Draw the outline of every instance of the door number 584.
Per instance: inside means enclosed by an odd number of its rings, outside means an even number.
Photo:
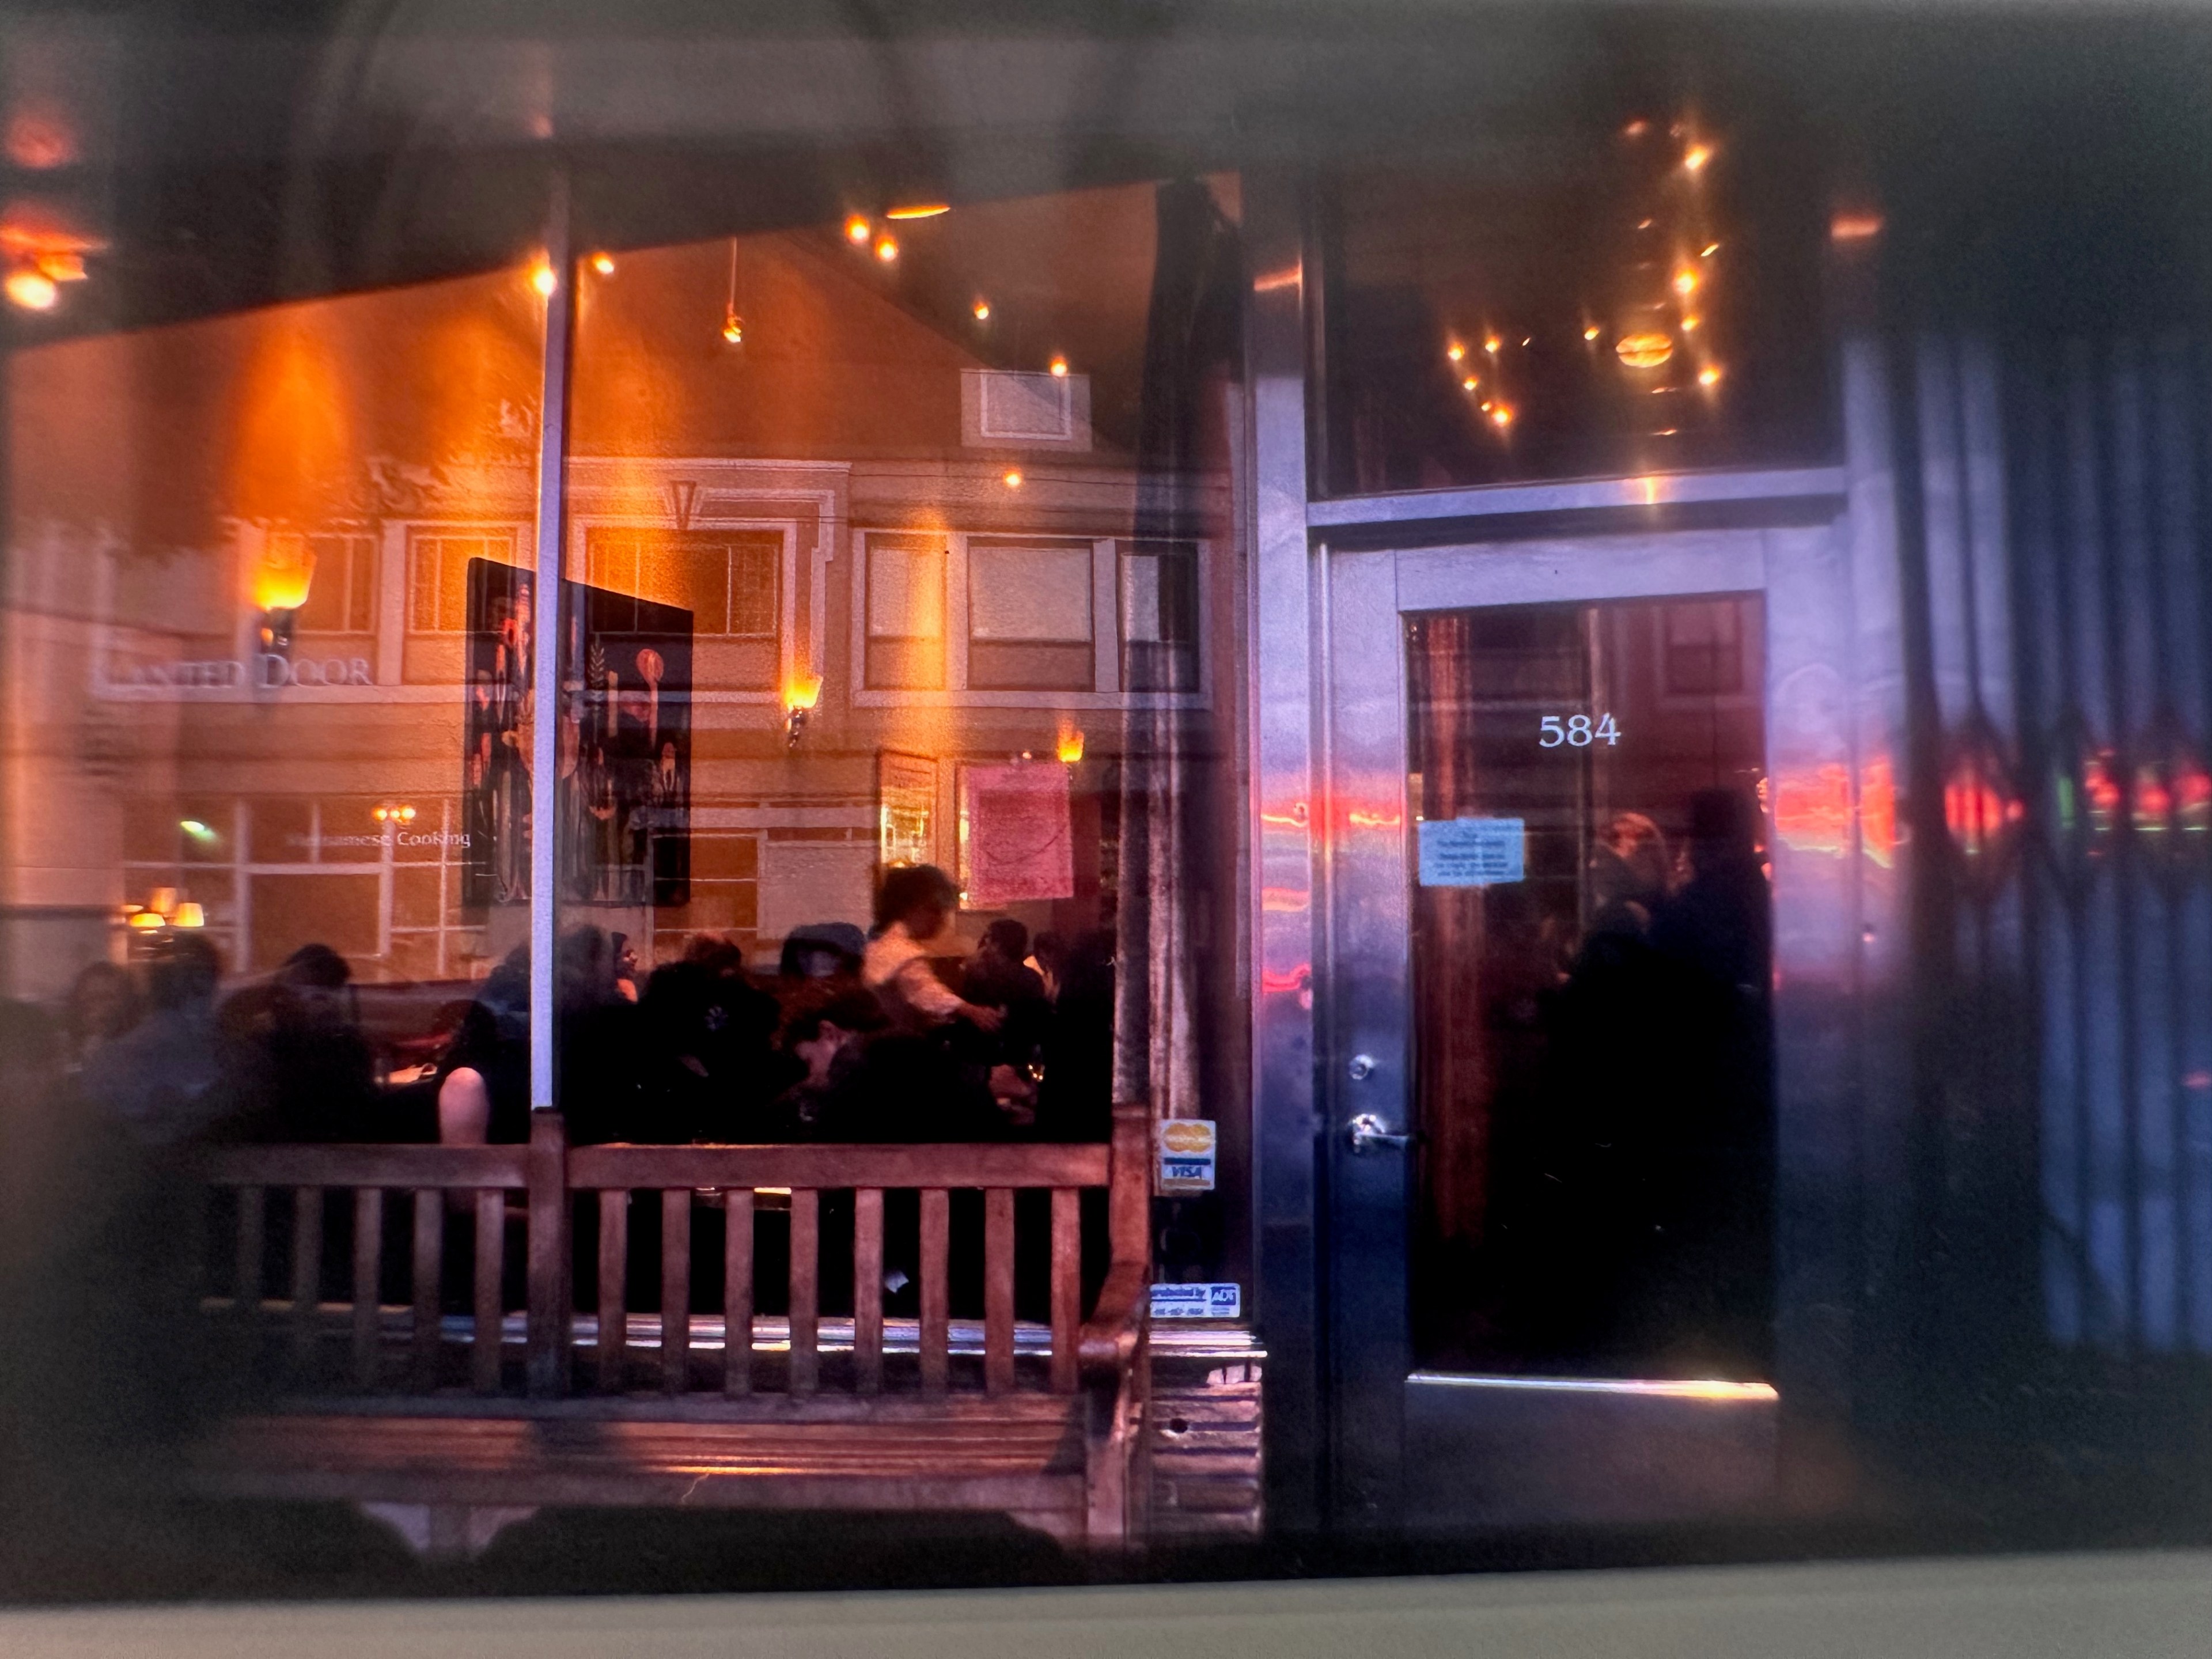
[[[1600,741],[1609,746],[1617,745],[1620,734],[1612,714],[1608,712],[1598,716],[1595,724],[1589,715],[1577,714],[1564,718],[1553,714],[1541,716],[1540,746],[1547,749],[1562,746],[1585,747]]]

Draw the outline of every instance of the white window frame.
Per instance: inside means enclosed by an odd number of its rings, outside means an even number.
[[[854,708],[991,708],[1107,711],[1143,704],[1202,710],[1210,708],[1212,602],[1209,576],[1214,546],[1206,538],[1177,538],[1194,548],[1199,602],[1196,686],[1188,692],[1146,694],[1124,691],[1121,680],[1120,546],[1133,538],[1123,533],[1091,537],[1050,530],[938,531],[946,546],[944,689],[919,690],[869,687],[866,684],[866,571],[869,536],[911,535],[914,531],[891,524],[851,530],[849,698]],[[969,685],[970,540],[994,544],[1066,545],[1087,540],[1091,550],[1094,690],[973,690]]]

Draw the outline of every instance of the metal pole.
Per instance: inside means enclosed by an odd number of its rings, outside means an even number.
[[[553,276],[552,291],[546,296],[540,409],[533,604],[531,885],[530,1097],[533,1111],[551,1111],[556,1106],[556,794],[564,627],[562,594],[567,410],[575,288],[568,244],[568,181],[564,168],[553,174],[544,258]]]

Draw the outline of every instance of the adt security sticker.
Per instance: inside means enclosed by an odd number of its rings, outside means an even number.
[[[1522,818],[1462,818],[1422,821],[1419,826],[1419,878],[1421,886],[1475,887],[1521,882],[1525,875],[1525,823]]]
[[[1179,1195],[1209,1192],[1215,1188],[1218,1137],[1215,1121],[1207,1120],[1170,1119],[1161,1122],[1158,1133],[1158,1193],[1162,1195]]]
[[[1154,1284],[1151,1291],[1151,1316],[1155,1319],[1235,1319],[1241,1316],[1241,1286],[1234,1283],[1218,1284]]]

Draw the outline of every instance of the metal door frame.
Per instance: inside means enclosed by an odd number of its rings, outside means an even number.
[[[1402,611],[1451,604],[1757,590],[1766,599],[1768,771],[1777,787],[1833,792],[1834,834],[1776,845],[1777,1384],[1782,1394],[1782,1480],[1799,1464],[1816,1481],[1849,1431],[1868,1259],[1893,1242],[1896,1205],[1867,1174],[1896,1164],[1895,1077],[1909,994],[1904,921],[1911,848],[1869,836],[1869,824],[1901,823],[1897,793],[1905,781],[1907,587],[1900,566],[1889,379],[1880,341],[1852,333],[1835,345],[1842,464],[1318,500],[1309,473],[1310,374],[1318,368],[1321,300],[1300,179],[1255,172],[1245,177],[1251,861],[1254,1314],[1267,1352],[1267,1504],[1275,1533],[1393,1522],[1402,1488],[1404,1274],[1379,1306],[1338,1271],[1376,1243],[1403,1258],[1405,1237],[1347,1231],[1377,1164],[1395,1166],[1400,1227],[1405,1215],[1402,1157],[1351,1164],[1340,1143],[1354,1033],[1376,1032],[1395,1062],[1364,1093],[1400,1127],[1406,1108],[1403,931],[1394,970],[1364,968],[1404,912],[1402,829],[1352,823],[1340,779],[1353,759],[1402,799]],[[1392,648],[1348,662],[1345,605],[1388,608]],[[1355,691],[1370,701],[1355,735],[1376,748],[1347,753],[1334,702]],[[1378,1311],[1397,1319],[1396,1347],[1372,1340]],[[1389,889],[1377,908],[1358,896]]]

